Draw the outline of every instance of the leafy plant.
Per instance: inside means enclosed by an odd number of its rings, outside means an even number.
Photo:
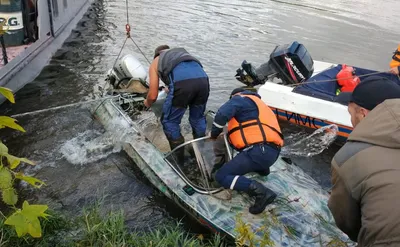
[[[73,247],[74,236],[73,234],[76,229],[76,225],[74,221],[70,219],[70,216],[64,216],[57,212],[51,212],[52,217],[45,218],[41,217],[40,221],[42,228],[43,236],[40,238],[35,238],[28,234],[23,237],[19,237],[14,229],[8,225],[5,225],[5,220],[0,218],[0,247],[13,246],[36,247],[51,247],[55,246],[60,247]]]
[[[4,35],[8,30],[9,28],[10,27],[6,25],[6,20],[4,19],[0,21],[0,35]],[[5,28],[6,27],[8,28]]]
[[[41,229],[40,222],[38,217],[45,217],[49,215],[43,213],[49,208],[45,205],[31,205],[26,201],[24,201],[22,209],[17,209],[5,222],[5,224],[14,226],[18,236],[23,236],[28,233],[33,237],[41,237]]]
[[[48,209],[47,205],[31,205],[26,201],[23,202],[22,209],[17,208],[16,205],[18,201],[18,195],[13,185],[16,179],[24,181],[36,188],[40,188],[45,182],[33,177],[24,175],[22,172],[15,171],[22,162],[31,165],[35,165],[34,163],[26,158],[19,158],[8,153],[8,149],[6,145],[0,141],[0,187],[3,202],[11,207],[15,210],[13,214],[5,220],[4,224],[13,226],[17,232],[18,238],[28,234],[35,238],[42,237],[42,232],[39,217],[46,218],[47,214],[44,212]],[[24,132],[26,131],[18,124],[14,118],[4,116],[0,116],[0,129],[6,127]],[[8,88],[0,87],[0,93],[10,101],[10,102],[15,103],[14,95]]]
[[[244,223],[241,217],[241,213],[236,216],[236,223],[235,230],[238,234],[235,240],[237,246],[247,246],[251,247],[256,246],[275,246],[274,242],[271,240],[270,235],[270,226],[274,223],[271,221],[269,221],[264,225],[254,231],[251,228],[249,223]],[[258,239],[257,240],[256,235],[258,232],[262,233],[262,237]]]

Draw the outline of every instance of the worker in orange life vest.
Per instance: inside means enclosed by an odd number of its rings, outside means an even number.
[[[395,51],[389,66],[391,67],[390,72],[394,74],[399,75],[400,67],[400,45],[399,43],[397,50]]]
[[[214,119],[213,126],[211,132],[211,139],[216,140],[220,135],[224,127],[228,122],[228,138],[230,145],[240,153],[231,160],[218,169],[215,175],[215,180],[226,189],[231,189],[248,193],[250,196],[255,197],[255,203],[249,208],[249,212],[253,214],[258,214],[262,212],[267,205],[273,202],[277,195],[272,191],[257,181],[248,179],[244,175],[250,172],[257,172],[262,175],[267,176],[270,171],[270,166],[274,164],[279,155],[284,142],[278,122],[274,113],[261,99],[260,95],[246,90],[243,88],[238,88],[232,91],[230,100],[220,107]]]

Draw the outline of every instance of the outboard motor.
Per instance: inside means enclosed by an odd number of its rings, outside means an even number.
[[[274,77],[280,78],[282,80],[282,84],[286,85],[300,83],[310,78],[314,72],[313,59],[305,47],[305,46],[295,41],[290,44],[276,46],[272,53],[270,55],[270,60],[255,69],[252,65],[245,60],[242,63],[241,68],[237,69],[236,79],[249,86],[254,86],[260,84],[264,84],[269,78]]]
[[[126,89],[130,87],[132,82],[140,82],[144,88],[148,89],[148,84],[146,80],[147,78],[147,73],[145,69],[137,58],[130,54],[128,54],[121,58],[116,64],[113,69],[109,70],[107,75],[107,79],[114,89]],[[142,91],[144,90],[139,90]],[[137,92],[140,93],[142,92]]]
[[[108,81],[113,88],[112,92],[114,93],[121,94],[121,105],[124,110],[127,109],[134,112],[130,114],[135,114],[144,109],[143,101],[145,100],[148,91],[149,85],[147,81],[147,73],[145,69],[137,58],[130,54],[128,54],[120,59],[112,69],[108,71],[106,80]],[[157,117],[161,117],[163,104],[167,97],[167,93],[162,85],[161,87],[160,85],[157,100],[153,104],[151,108]]]

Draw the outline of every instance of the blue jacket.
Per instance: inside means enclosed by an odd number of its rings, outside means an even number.
[[[241,97],[237,95],[232,97],[232,98],[219,108],[218,112],[215,116],[211,132],[211,137],[215,138],[223,131],[223,127],[234,117],[235,117],[237,121],[242,122],[257,119],[259,114],[257,106],[251,99],[245,97]],[[243,95],[254,95],[260,98],[262,97],[258,94],[253,92],[245,91],[240,93]]]

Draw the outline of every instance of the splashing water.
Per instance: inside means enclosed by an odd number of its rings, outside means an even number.
[[[153,112],[149,111],[148,112],[144,111],[143,113],[142,111],[138,118],[135,122],[141,129],[145,130],[156,127],[160,124],[157,117],[156,116]]]
[[[293,156],[298,156],[309,157],[317,155],[321,153],[333,143],[337,136],[338,130],[338,126],[333,124],[332,125],[328,125],[318,129],[308,136],[292,144],[283,147],[281,151],[281,155],[286,157]]]
[[[95,130],[88,130],[79,134],[75,137],[71,139],[66,142],[60,147],[59,152],[71,163],[75,165],[81,165],[91,163],[105,158],[109,156],[110,154],[120,152],[122,148],[121,148],[126,136],[133,133],[135,130],[126,127],[117,122],[113,123],[115,131],[102,133],[102,132]]]
[[[77,164],[81,165],[89,163],[105,158],[112,153],[119,152],[120,148],[114,144],[113,140],[108,135],[100,133],[99,131],[87,130],[63,144],[60,148],[60,153],[71,163],[77,165]]]

